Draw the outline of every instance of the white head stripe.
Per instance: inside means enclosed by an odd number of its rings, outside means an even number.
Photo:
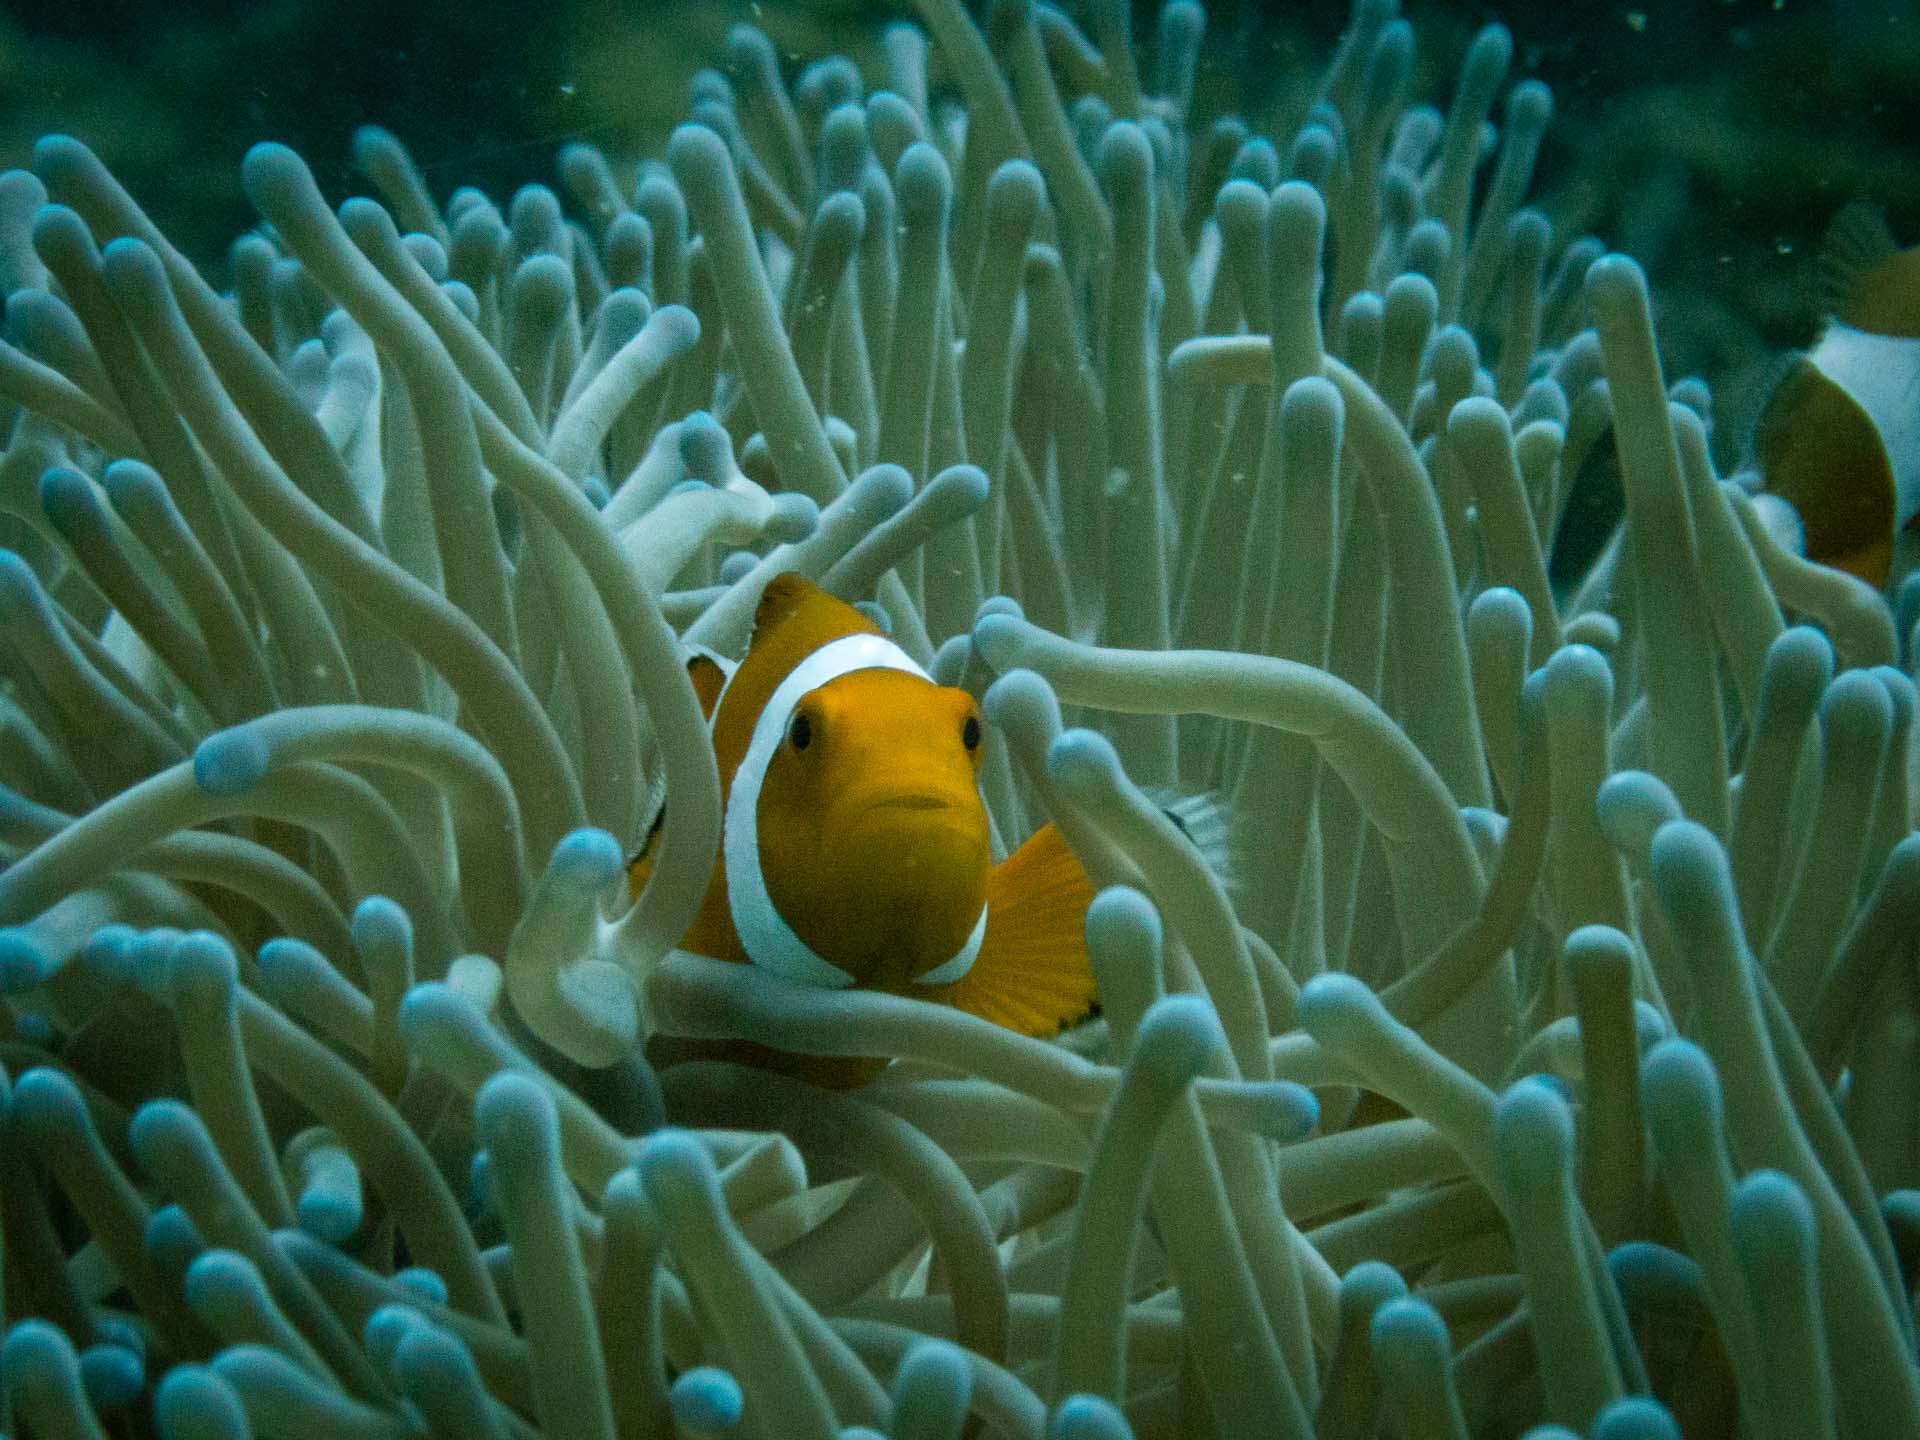
[[[803,696],[842,675],[866,669],[894,669],[932,680],[925,671],[893,642],[874,634],[856,634],[831,641],[806,657],[781,682],[758,717],[745,755],[735,772],[725,814],[723,849],[729,906],[741,944],[753,962],[789,980],[838,989],[854,984],[854,976],[813,952],[781,916],[768,893],[760,862],[756,811],[767,771]],[[985,907],[961,952],[919,978],[922,984],[950,983],[968,972],[985,933]]]
[[[923,986],[930,986],[950,984],[964,977],[970,970],[980,951],[986,931],[988,916],[987,906],[983,905],[967,941],[953,957],[921,975],[915,977],[914,983]]]

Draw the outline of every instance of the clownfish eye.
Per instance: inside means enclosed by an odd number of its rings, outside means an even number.
[[[810,745],[812,737],[812,726],[809,716],[803,712],[795,716],[790,725],[789,736],[794,750],[804,750]]]
[[[964,747],[969,751],[975,750],[979,745],[981,738],[981,728],[977,717],[969,715],[964,722],[961,736]]]

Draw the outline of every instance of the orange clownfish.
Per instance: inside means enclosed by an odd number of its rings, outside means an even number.
[[[940,685],[858,611],[791,572],[770,581],[758,605],[749,652],[731,670],[715,656],[695,655],[688,667],[708,720],[722,784],[724,833],[711,884],[681,948],[714,958],[756,965],[788,980],[831,988],[869,988],[949,1004],[1021,1033],[1047,1036],[1091,1013],[1097,997],[1082,930],[1092,886],[1053,825],[1046,825],[998,865],[990,859],[988,819],[977,785],[983,724],[970,694]],[[829,1084],[861,1083],[880,1062],[836,1062],[735,1045],[728,1054]],[[643,885],[658,843],[658,825],[628,873],[635,896]]]
[[[1920,512],[1920,247],[1898,249],[1882,215],[1858,203],[1840,212],[1829,233],[1822,259],[1823,300],[1831,318],[1812,351],[1793,357],[1763,407],[1754,437],[1755,458],[1768,491],[1791,501],[1801,520],[1807,557],[1845,570],[1878,587],[1887,584],[1895,534]]]

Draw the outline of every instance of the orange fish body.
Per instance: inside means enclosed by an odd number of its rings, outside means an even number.
[[[953,1005],[1025,1034],[1048,1035],[1089,1013],[1097,999],[1082,930],[1092,887],[1054,827],[1044,827],[997,866],[990,860],[988,819],[977,786],[982,721],[965,691],[937,685],[857,611],[794,573],[770,581],[757,610],[751,648],[729,677],[711,657],[696,656],[689,668],[708,714],[723,790],[723,842],[709,889],[681,948],[716,958],[757,965],[790,980],[832,988],[863,987]],[[837,1087],[863,1082],[885,1062],[796,1056],[745,1045],[724,1047],[729,1055]],[[629,869],[635,895],[652,864],[653,838]],[[688,1047],[657,1046],[656,1059],[667,1060]]]

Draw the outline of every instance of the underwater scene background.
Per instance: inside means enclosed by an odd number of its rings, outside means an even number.
[[[1901,1],[1497,6],[1088,0],[507,4],[0,4],[0,1437],[1083,1440],[1164,1437],[1910,1437],[1920,1433],[1920,841],[1914,728],[1920,439],[1920,88],[1920,15]],[[978,768],[979,895],[913,823],[841,827],[836,803],[876,787],[928,810],[921,714]],[[934,915],[979,913],[980,930],[900,969]],[[800,752],[835,763],[828,792],[800,788]],[[839,724],[886,738],[833,751]]]

